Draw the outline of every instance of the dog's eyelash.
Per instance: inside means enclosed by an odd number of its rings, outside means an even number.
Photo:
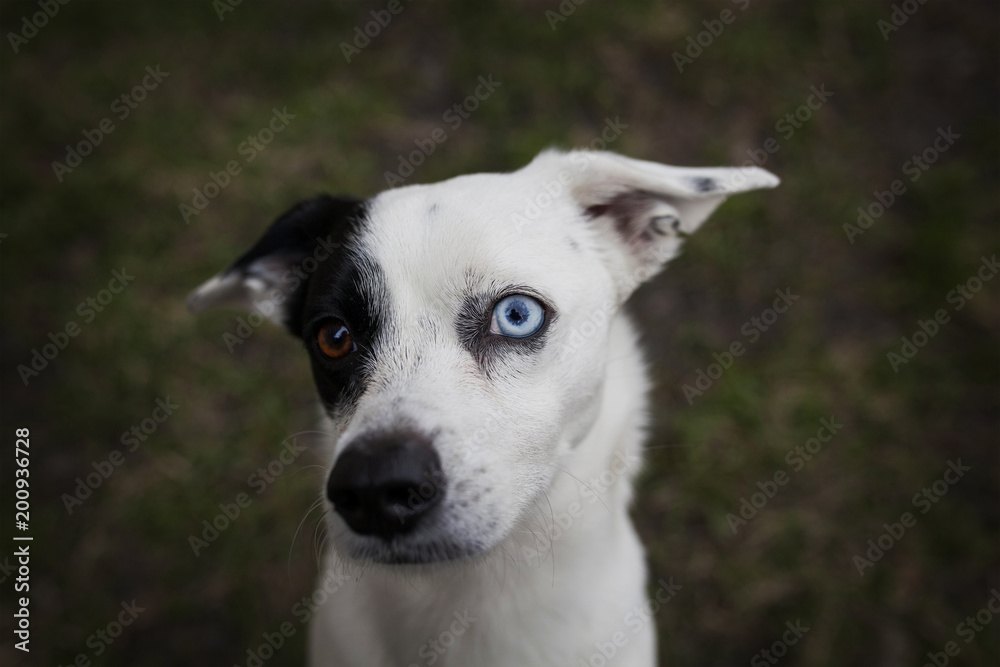
[[[500,291],[489,294],[484,293],[468,296],[460,309],[455,321],[456,332],[463,346],[472,354],[478,365],[487,375],[491,374],[506,355],[531,354],[543,348],[549,330],[557,315],[550,302],[531,288],[524,286],[510,286]],[[536,332],[523,338],[513,338],[489,331],[495,307],[507,297],[519,294],[529,296],[537,301],[544,310],[544,321]]]

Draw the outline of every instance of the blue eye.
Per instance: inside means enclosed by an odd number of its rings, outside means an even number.
[[[517,294],[506,297],[494,307],[490,329],[491,333],[496,333],[507,337],[520,338],[529,336],[537,332],[544,322],[545,314],[543,306],[535,299],[529,296]]]

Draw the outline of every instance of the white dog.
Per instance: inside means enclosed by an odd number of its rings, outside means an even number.
[[[250,251],[191,295],[192,309],[225,302],[259,310],[304,340],[330,433],[327,493],[331,548],[326,555],[326,601],[311,618],[309,660],[318,667],[441,665],[488,667],[615,665],[648,667],[655,664],[655,625],[649,609],[669,600],[679,586],[663,579],[647,594],[644,553],[627,512],[641,455],[648,380],[633,328],[621,308],[635,288],[676,255],[682,243],[729,194],[778,185],[778,178],[759,168],[680,168],[599,152],[546,152],[516,173],[463,175],[445,182],[392,189],[365,201],[323,196],[301,203],[279,219]]]

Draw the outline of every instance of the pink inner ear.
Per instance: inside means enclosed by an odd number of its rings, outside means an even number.
[[[590,206],[585,209],[585,214],[590,218],[595,218],[606,214],[611,205],[605,204],[601,205],[594,205]]]
[[[657,201],[667,201],[664,197],[645,190],[633,189],[612,196],[603,203],[589,206],[583,212],[591,219],[607,216],[614,222],[615,229],[626,243],[635,245],[648,243],[653,240],[652,231],[662,235],[671,234],[670,230],[651,229],[648,214]]]

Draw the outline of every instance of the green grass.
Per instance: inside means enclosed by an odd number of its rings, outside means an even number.
[[[995,621],[967,644],[956,636],[956,624],[983,607],[998,582],[998,288],[994,279],[958,312],[946,295],[998,249],[997,15],[991,2],[927,3],[885,42],[875,23],[891,13],[891,2],[754,2],[743,12],[732,2],[584,3],[553,31],[544,15],[556,2],[406,2],[404,11],[348,65],[339,45],[386,3],[243,3],[219,21],[210,1],[141,4],[77,1],[65,6],[16,55],[7,43],[0,64],[3,119],[0,173],[5,438],[18,426],[32,428],[32,654],[0,646],[3,664],[69,664],[79,652],[107,665],[235,664],[283,622],[314,583],[317,511],[292,540],[319,487],[318,456],[307,454],[265,491],[197,558],[187,539],[248,485],[247,478],[279,453],[283,439],[314,426],[313,391],[306,359],[295,342],[276,328],[262,326],[230,355],[222,340],[240,313],[222,310],[194,318],[184,308],[185,293],[236,257],[291,202],[323,190],[368,196],[384,188],[384,175],[489,73],[503,84],[418,170],[410,182],[428,182],[472,171],[514,169],[544,147],[587,145],[610,116],[629,124],[612,150],[675,164],[738,164],[773,136],[781,147],[764,165],[784,178],[780,189],[730,200],[688,245],[683,256],[633,298],[657,381],[649,458],[634,513],[648,550],[653,580],[672,577],[685,588],[657,615],[662,665],[745,665],[798,618],[811,629],[781,665],[918,665],[956,639],[962,651],[953,664],[1000,664],[1000,622]],[[841,226],[903,174],[903,164],[949,125],[962,136],[869,230],[849,243]],[[862,578],[851,561],[958,458],[973,468]],[[57,182],[50,164],[112,112],[110,104],[157,64],[171,74],[72,172]],[[238,153],[239,143],[265,125],[276,106],[297,116],[189,225],[177,208]],[[785,286],[802,297],[691,406],[682,391],[773,299]],[[180,406],[72,516],[61,501],[166,395]],[[845,427],[734,535],[725,518],[811,436],[831,414]],[[940,307],[952,320],[896,374],[885,357]],[[25,388],[15,370],[72,319],[83,331]],[[671,55],[728,7],[737,19],[680,75]],[[147,610],[98,658],[86,640],[133,598]],[[124,266],[136,279],[86,326],[75,309]],[[835,95],[789,138],[775,127],[821,83]],[[7,2],[0,11],[3,34],[18,30],[37,3]],[[304,627],[269,664],[302,664]],[[14,598],[10,576],[1,585],[7,601]],[[8,638],[12,619],[5,611],[0,624]]]

